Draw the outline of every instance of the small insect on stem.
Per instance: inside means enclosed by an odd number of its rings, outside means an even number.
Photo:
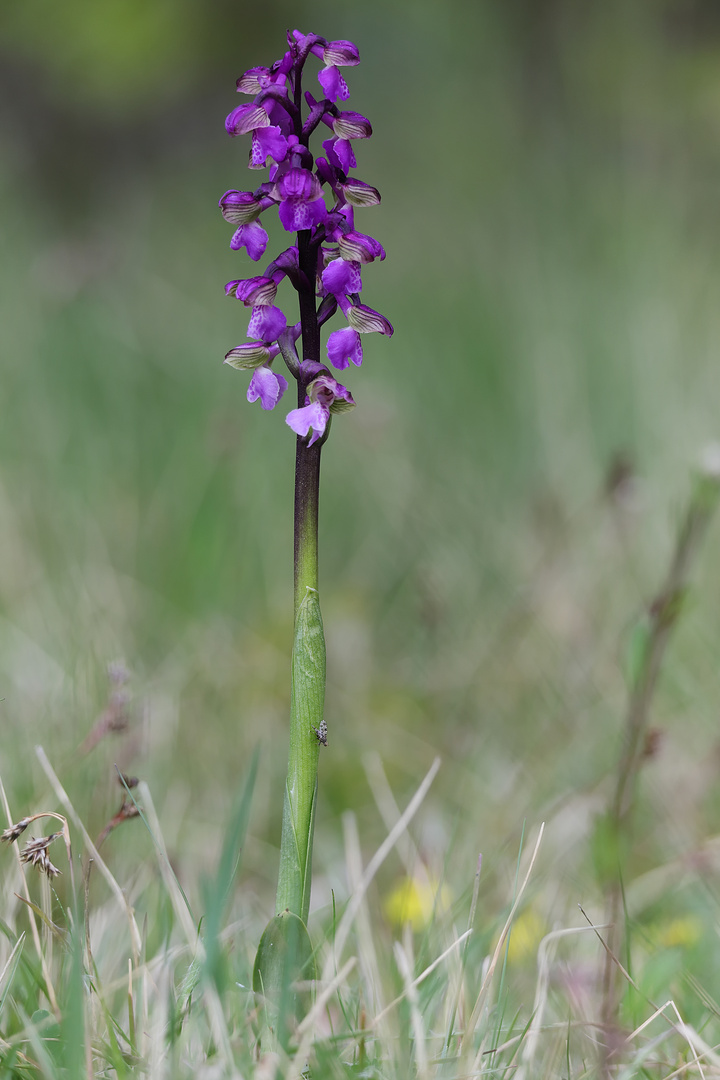
[[[323,718],[320,723],[319,728],[311,727],[311,729],[316,736],[319,743],[326,747],[328,746],[327,731],[327,725],[325,719]]]

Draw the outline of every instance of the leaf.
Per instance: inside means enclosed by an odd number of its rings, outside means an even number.
[[[316,979],[316,973],[312,945],[304,922],[296,915],[289,911],[284,911],[269,922],[260,940],[253,971],[253,990],[263,999],[260,1003],[265,1015],[266,1024],[281,1046],[286,1046],[291,1021],[300,1019],[309,1010],[310,995],[297,984]]]

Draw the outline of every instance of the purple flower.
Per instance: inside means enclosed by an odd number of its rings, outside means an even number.
[[[279,211],[280,220],[287,231],[298,231],[318,225],[325,219],[327,213],[323,197],[320,182],[314,174],[307,169],[295,167],[284,173],[276,184],[273,190],[274,197],[280,202]]]
[[[319,369],[323,372],[308,384],[305,406],[291,411],[286,418],[286,422],[296,434],[304,437],[312,430],[308,446],[312,446],[324,433],[331,414],[342,412],[354,407],[355,403],[349,391],[335,380],[321,365],[307,362],[300,366],[305,371]]]
[[[266,366],[261,366],[255,370],[247,391],[247,400],[251,403],[259,399],[263,410],[272,410],[282,397],[288,385],[287,381],[283,376],[276,373]]]
[[[359,62],[359,56],[357,48],[351,42],[345,40],[331,41],[323,50],[322,57],[326,67],[318,73],[318,80],[328,101],[335,103],[338,97],[342,100],[347,100],[349,92],[346,82],[339,70],[339,66],[356,66]]]

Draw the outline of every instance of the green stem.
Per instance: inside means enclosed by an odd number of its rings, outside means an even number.
[[[294,597],[295,627],[292,660],[292,679],[289,758],[284,804],[276,912],[290,911],[306,922],[309,911],[312,851],[320,742],[315,732],[320,729],[323,717],[325,682],[325,646],[318,590],[318,510],[321,440],[308,447],[306,438],[298,437],[296,448],[294,525]],[[310,232],[298,233],[299,261],[309,288],[300,291],[300,306],[303,334],[303,358],[315,360],[319,358],[319,334],[314,293],[316,251],[309,243]],[[304,405],[307,379],[298,378],[298,405]]]

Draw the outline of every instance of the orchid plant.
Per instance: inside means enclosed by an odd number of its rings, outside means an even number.
[[[225,128],[231,136],[250,135],[250,169],[269,168],[268,179],[253,191],[228,190],[218,202],[224,219],[236,227],[230,247],[245,250],[254,263],[263,258],[269,239],[260,217],[276,207],[282,228],[295,239],[256,276],[228,282],[225,293],[251,309],[246,342],[228,351],[224,361],[235,369],[253,372],[246,397],[266,410],[274,409],[288,388],[288,379],[273,367],[279,356],[297,385],[297,405],[285,418],[296,437],[295,506],[294,518],[295,626],[293,650],[289,762],[284,804],[276,919],[289,913],[306,923],[309,912],[312,844],[320,747],[329,741],[323,712],[325,685],[325,646],[318,591],[318,497],[321,448],[329,434],[332,417],[355,406],[353,396],[332,374],[363,362],[362,335],[373,331],[390,336],[394,329],[383,315],[360,302],[363,266],[386,257],[380,242],[355,229],[355,210],[380,203],[378,189],[350,174],[356,167],[354,143],[373,134],[368,118],[340,107],[350,96],[341,68],[359,64],[357,46],[346,40],[333,41],[297,31],[287,34],[287,52],[270,67],[252,67],[237,80],[237,91],[252,97],[229,113]],[[284,278],[296,290],[300,320],[291,324],[275,301]],[[303,89],[304,66],[311,56],[321,62],[315,93]],[[347,322],[327,337],[325,359],[321,358],[321,328],[339,311]],[[313,157],[309,141],[319,127],[330,133],[322,144],[325,156]],[[302,361],[295,348],[301,339]]]

